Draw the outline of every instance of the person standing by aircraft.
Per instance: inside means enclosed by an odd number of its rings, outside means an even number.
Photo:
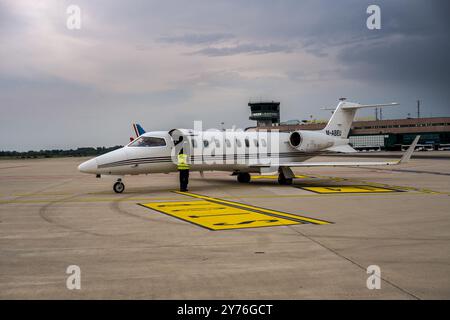
[[[181,192],[185,192],[188,191],[187,188],[189,180],[189,169],[190,167],[188,163],[188,155],[184,153],[183,149],[181,149],[179,154],[178,155],[177,167],[179,172],[180,190]]]

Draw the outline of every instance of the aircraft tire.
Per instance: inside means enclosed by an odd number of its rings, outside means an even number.
[[[118,193],[122,193],[124,191],[125,187],[125,185],[121,182],[120,181],[116,182],[113,186],[113,188],[114,192]]]
[[[238,182],[243,183],[249,183],[251,179],[251,177],[249,173],[243,172],[245,173],[239,173],[237,176],[237,178]]]
[[[278,178],[278,181],[280,185],[292,185],[293,181],[293,179],[291,178],[284,178],[286,177],[282,174],[280,174]]]

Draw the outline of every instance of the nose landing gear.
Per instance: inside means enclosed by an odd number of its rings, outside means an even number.
[[[117,193],[122,193],[124,191],[125,187],[125,186],[121,179],[118,179],[116,183],[113,186],[113,190]]]

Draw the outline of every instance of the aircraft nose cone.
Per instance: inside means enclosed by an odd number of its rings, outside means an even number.
[[[97,163],[95,159],[91,159],[89,160],[84,162],[78,166],[78,170],[81,172],[86,173],[96,173],[97,167]]]

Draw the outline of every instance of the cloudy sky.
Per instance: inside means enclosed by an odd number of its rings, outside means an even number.
[[[20,150],[125,144],[132,133],[131,123],[138,120],[146,130],[166,130],[177,127],[193,127],[193,120],[203,120],[205,128],[235,125],[239,127],[249,127],[247,100],[270,99],[281,101],[282,119],[328,118],[330,113],[319,109],[335,106],[339,97],[362,103],[399,102],[402,106],[383,110],[385,119],[415,115],[415,100],[421,99],[423,116],[450,116],[450,2],[445,0],[426,1],[406,0],[375,1],[355,0],[325,1],[203,0],[166,1],[130,0],[69,0],[42,1],[0,0],[0,150]],[[381,30],[370,30],[366,28],[367,8],[372,3],[381,7]],[[81,10],[81,30],[69,30],[66,26],[67,6],[76,4]],[[373,110],[363,110],[359,116],[373,115]]]

